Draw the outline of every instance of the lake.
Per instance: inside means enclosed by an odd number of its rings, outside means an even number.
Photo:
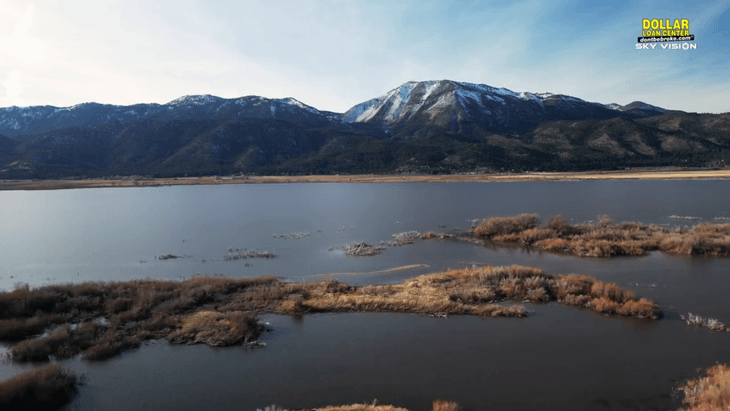
[[[457,317],[441,319],[393,313],[313,315],[298,319],[266,315],[272,331],[262,336],[268,347],[257,349],[176,346],[157,341],[100,364],[76,359],[64,362],[84,374],[86,381],[69,409],[257,409],[273,403],[293,408],[377,400],[423,410],[434,398],[455,400],[469,409],[665,409],[677,406],[669,395],[678,380],[694,376],[695,369],[730,360],[730,335],[687,327],[678,316],[690,312],[730,322],[730,305],[725,303],[730,286],[730,259],[670,256],[656,252],[644,257],[596,259],[533,251],[517,247],[485,247],[455,241],[430,240],[387,249],[375,257],[349,257],[335,247],[358,240],[377,243],[395,233],[412,230],[463,233],[471,227],[471,220],[533,211],[544,218],[560,214],[574,223],[590,221],[605,213],[616,220],[688,226],[699,221],[724,222],[730,215],[730,182],[726,180],[686,181],[647,181],[630,180],[502,183],[303,184],[190,186],[0,192],[0,262],[0,289],[10,290],[20,281],[34,286],[59,282],[104,281],[144,278],[183,279],[199,274],[252,277],[269,274],[295,281],[312,281],[325,274],[353,284],[390,283],[421,274],[478,263],[499,265],[518,264],[539,267],[552,274],[581,273],[619,284],[657,302],[666,316],[657,322],[607,316],[586,310],[552,304],[527,306],[531,315],[526,319]],[[224,261],[230,247],[273,252],[277,258]],[[6,378],[29,365],[1,364],[0,378]],[[416,263],[428,267],[385,273],[367,274]],[[309,233],[309,237],[295,240],[278,236],[300,232]],[[185,257],[172,260],[155,259],[168,253]],[[676,220],[668,216],[692,216],[703,220]]]

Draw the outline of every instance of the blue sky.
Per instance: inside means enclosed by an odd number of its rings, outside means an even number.
[[[358,103],[380,95],[407,81],[446,79],[486,84],[518,91],[548,92],[572,95],[590,101],[625,104],[638,100],[671,109],[710,113],[730,112],[730,1],[493,1],[257,1],[30,1],[0,0],[0,107],[38,105],[67,106],[90,101],[113,104],[164,103],[186,94],[211,94],[229,98],[254,94],[273,98],[294,97],[319,109],[341,112]],[[688,18],[697,50],[635,50],[643,18]]]

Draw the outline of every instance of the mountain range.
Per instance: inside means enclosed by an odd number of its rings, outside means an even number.
[[[55,178],[73,176],[146,175],[168,176],[241,173],[270,174],[390,173],[399,172],[440,173],[476,171],[491,172],[506,170],[575,170],[664,165],[719,166],[730,159],[730,114],[700,114],[668,110],[641,102],[625,105],[596,103],[561,94],[517,92],[480,84],[444,80],[440,81],[407,82],[381,96],[356,105],[344,113],[324,112],[292,98],[276,99],[255,96],[227,99],[209,95],[185,96],[165,104],[140,104],[125,106],[86,103],[68,107],[41,106],[0,108],[0,178]]]

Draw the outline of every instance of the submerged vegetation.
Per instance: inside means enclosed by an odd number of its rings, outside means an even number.
[[[704,318],[698,315],[693,315],[692,313],[688,313],[688,316],[680,315],[681,319],[689,325],[703,327],[707,328],[714,331],[730,331],[730,327],[727,326],[718,320],[713,318]]]
[[[539,227],[540,217],[536,214],[522,214],[517,216],[488,218],[484,220],[472,230],[473,234],[496,242],[515,243],[548,251],[565,252],[587,257],[607,257],[624,255],[640,256],[656,250],[679,255],[697,255],[730,256],[730,224],[720,224],[702,223],[689,228],[676,227],[676,228],[636,222],[625,222],[613,224],[611,219],[605,216],[600,217],[597,223],[570,225],[564,217],[557,216],[549,219],[547,225]]]
[[[272,235],[274,238],[293,239],[299,239],[308,238],[311,234],[307,232],[293,232],[295,233],[277,235],[277,234]]]
[[[528,311],[520,305],[504,305],[505,301],[536,302],[556,301],[564,304],[588,308],[605,313],[656,319],[661,315],[657,307],[651,300],[636,298],[632,292],[584,275],[549,275],[536,268],[514,265],[505,267],[473,267],[420,276],[396,284],[353,286],[333,280],[305,283],[287,283],[272,277],[247,278],[197,277],[183,281],[144,280],[52,285],[32,289],[24,284],[13,291],[0,293],[0,341],[15,342],[10,352],[15,361],[42,361],[51,357],[68,358],[81,353],[86,359],[97,360],[112,357],[123,350],[138,347],[143,340],[164,338],[173,343],[202,343],[214,346],[254,344],[264,327],[255,320],[256,315],[267,313],[295,315],[317,312],[401,312],[437,316],[456,314],[523,317]]]
[[[705,375],[694,379],[691,379],[680,386],[676,391],[682,396],[683,402],[683,407],[679,410],[684,411],[706,411],[725,410],[730,409],[730,366],[722,364],[711,367],[705,371]]]
[[[165,254],[167,255],[156,256],[155,258],[159,260],[163,260],[180,259],[184,258],[183,256],[172,254]]]
[[[336,248],[344,251],[346,255],[357,256],[372,256],[380,254],[385,247],[379,246],[375,246],[369,243],[362,241],[356,241],[351,243],[342,245],[342,246]],[[330,251],[335,249],[335,248],[331,248]]]
[[[0,382],[0,408],[7,411],[22,410],[56,410],[68,403],[76,391],[77,376],[72,372],[61,367],[54,362],[29,371],[23,372],[9,379]]]
[[[337,247],[330,248],[330,251],[337,249],[343,250],[347,255],[358,256],[372,256],[380,254],[386,247],[396,247],[404,245],[413,244],[416,239],[445,239],[454,237],[454,235],[430,231],[423,233],[416,231],[407,231],[393,234],[392,239],[388,241],[381,241],[379,245],[373,245],[363,241],[357,241]]]
[[[276,257],[276,255],[268,251],[261,250],[233,249],[232,247],[228,249],[229,254],[224,257],[224,261],[231,261],[251,259],[258,258],[270,259]]]

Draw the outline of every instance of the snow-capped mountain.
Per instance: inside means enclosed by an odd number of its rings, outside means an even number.
[[[524,131],[544,121],[559,120],[605,119],[619,116],[623,114],[602,104],[588,102],[574,97],[548,93],[515,92],[504,88],[498,88],[486,85],[443,80],[438,81],[408,82],[379,97],[354,106],[343,114],[343,121],[350,123],[377,123],[388,127],[409,126],[415,122],[459,131],[466,124],[476,124],[489,131],[495,132]]]
[[[0,178],[54,178],[65,176],[225,174],[230,173],[336,173],[443,172],[487,170],[567,170],[626,166],[701,165],[726,159],[730,149],[730,139],[724,131],[730,125],[730,114],[708,115],[670,111],[638,101],[627,105],[593,103],[564,94],[518,92],[486,85],[443,80],[437,81],[407,82],[377,98],[358,104],[343,114],[322,111],[291,98],[271,99],[257,95],[228,99],[210,95],[187,95],[163,104],[142,104],[123,106],[86,103],[68,107],[41,106],[0,108]]]
[[[41,106],[0,108],[0,133],[10,137],[25,135],[32,135],[58,129],[77,126],[90,126],[115,121],[124,123],[145,118],[174,119],[222,119],[242,117],[257,118],[271,118],[306,124],[327,124],[332,118],[331,113],[319,111],[293,98],[272,99],[256,96],[249,96],[232,99],[226,99],[210,95],[192,95],[178,98],[166,104],[139,104],[130,106],[106,105],[95,103],[85,103],[67,107]],[[333,120],[339,121],[339,116]]]

